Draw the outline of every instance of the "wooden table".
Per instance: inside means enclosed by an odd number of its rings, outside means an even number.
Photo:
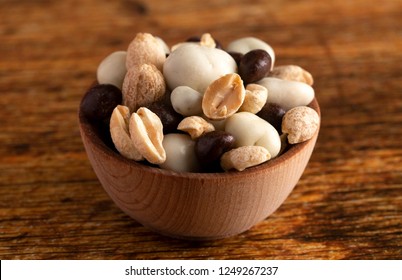
[[[379,4],[363,0],[347,1],[246,1],[205,0],[201,1],[142,1],[131,0],[109,1],[81,0],[51,1],[47,0],[25,1],[1,0],[0,8],[0,259],[402,259],[402,1],[384,0]],[[284,204],[272,216],[241,235],[221,240],[200,243],[176,240],[151,232],[119,210],[106,194],[91,168],[80,138],[76,115],[79,102],[84,92],[94,79],[97,66],[103,57],[116,50],[124,50],[137,32],[149,32],[164,39],[170,46],[191,36],[209,32],[225,46],[232,40],[246,36],[257,36],[272,45],[277,55],[277,65],[294,64],[304,67],[315,76],[314,86],[322,111],[322,125],[317,145],[310,162],[299,183]]]

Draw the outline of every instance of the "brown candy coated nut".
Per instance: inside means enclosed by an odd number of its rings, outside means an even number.
[[[153,103],[148,106],[148,110],[149,109],[157,115],[160,119],[162,123],[163,127],[163,133],[165,134],[172,133],[177,131],[177,127],[183,118],[183,116],[176,112],[173,107],[168,101],[160,100],[158,101]]]
[[[269,72],[271,68],[272,61],[270,56],[267,51],[260,49],[255,49],[257,50],[252,50],[245,54],[241,59],[239,65],[239,73],[241,77],[246,84],[250,83],[255,82],[265,77]]]
[[[91,88],[84,98],[80,105],[82,113],[84,114],[84,116],[93,121],[109,119],[114,109],[117,105],[121,104],[122,100],[122,94],[119,88],[113,85],[107,84],[101,84],[95,86]]]
[[[281,133],[282,129],[281,128],[282,123],[282,119],[284,115],[286,112],[282,107],[275,103],[271,103],[267,102],[264,106],[261,110],[261,111],[257,113],[257,115],[268,122],[273,126],[274,126],[278,133]]]
[[[201,164],[205,166],[209,164],[219,160],[223,153],[227,152],[234,147],[235,141],[234,136],[229,133],[222,131],[213,131],[204,134],[197,139],[195,145],[195,152],[198,159]]]

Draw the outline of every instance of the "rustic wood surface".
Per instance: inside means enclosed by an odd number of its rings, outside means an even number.
[[[146,1],[124,0],[117,1],[73,0],[58,1],[42,0],[0,0],[0,259],[402,259],[402,1],[384,0],[380,3],[363,0],[349,1],[332,0],[328,1],[238,1],[210,0],[198,1]],[[309,70],[315,77],[314,87],[322,110],[322,125],[315,151],[301,180],[284,204],[272,216],[243,234],[226,239],[201,243],[176,240],[153,233],[130,218],[116,207],[103,190],[90,165],[80,138],[77,122],[77,108],[84,91],[94,81],[96,68],[101,59],[113,51],[124,49],[136,33],[145,31],[164,38],[170,45],[196,34],[210,32],[224,45],[234,39],[251,35],[270,42],[277,54],[277,64],[297,64]]]

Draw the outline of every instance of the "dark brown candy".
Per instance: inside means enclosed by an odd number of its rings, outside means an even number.
[[[204,134],[197,139],[195,145],[195,152],[198,160],[205,171],[215,171],[219,168],[219,164],[220,158],[222,154],[234,148],[235,141],[234,136],[229,133],[222,131],[213,131]]]
[[[122,94],[120,89],[113,85],[107,84],[99,84],[89,89],[89,90],[82,100],[80,107],[81,113],[88,119],[92,121],[102,121],[107,120],[110,118],[113,111],[116,106],[122,103]]]
[[[270,123],[273,127],[274,126],[278,133],[281,133],[281,129],[282,119],[284,115],[286,112],[282,107],[275,103],[271,103],[267,102],[264,106],[256,115]]]
[[[245,54],[241,59],[239,65],[239,74],[243,80],[246,84],[255,82],[265,77],[269,72],[271,68],[272,60],[269,54],[265,50],[259,49],[255,49],[257,50],[252,50]]]
[[[228,54],[232,56],[232,57],[235,61],[238,67],[239,67],[241,59],[242,59],[243,55],[242,53],[236,52],[228,52]]]
[[[163,133],[166,134],[170,133],[177,132],[177,127],[180,122],[183,118],[183,116],[176,112],[173,108],[171,104],[169,104],[166,100],[163,100],[155,102],[148,106],[148,109],[155,113],[160,119],[162,123],[163,127]]]

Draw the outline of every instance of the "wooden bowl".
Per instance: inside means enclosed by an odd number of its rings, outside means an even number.
[[[309,160],[316,142],[318,131],[313,138],[303,143],[292,146],[288,151],[278,157],[263,164],[240,172],[214,173],[179,173],[145,165],[125,158],[119,154],[104,142],[92,124],[79,111],[79,123],[81,135],[88,157],[97,176],[105,190],[117,206],[139,223],[152,230],[171,237],[200,240],[217,239],[235,235],[243,232],[265,219],[271,214],[284,202],[299,180]],[[319,104],[315,100],[309,105],[320,114]]]

